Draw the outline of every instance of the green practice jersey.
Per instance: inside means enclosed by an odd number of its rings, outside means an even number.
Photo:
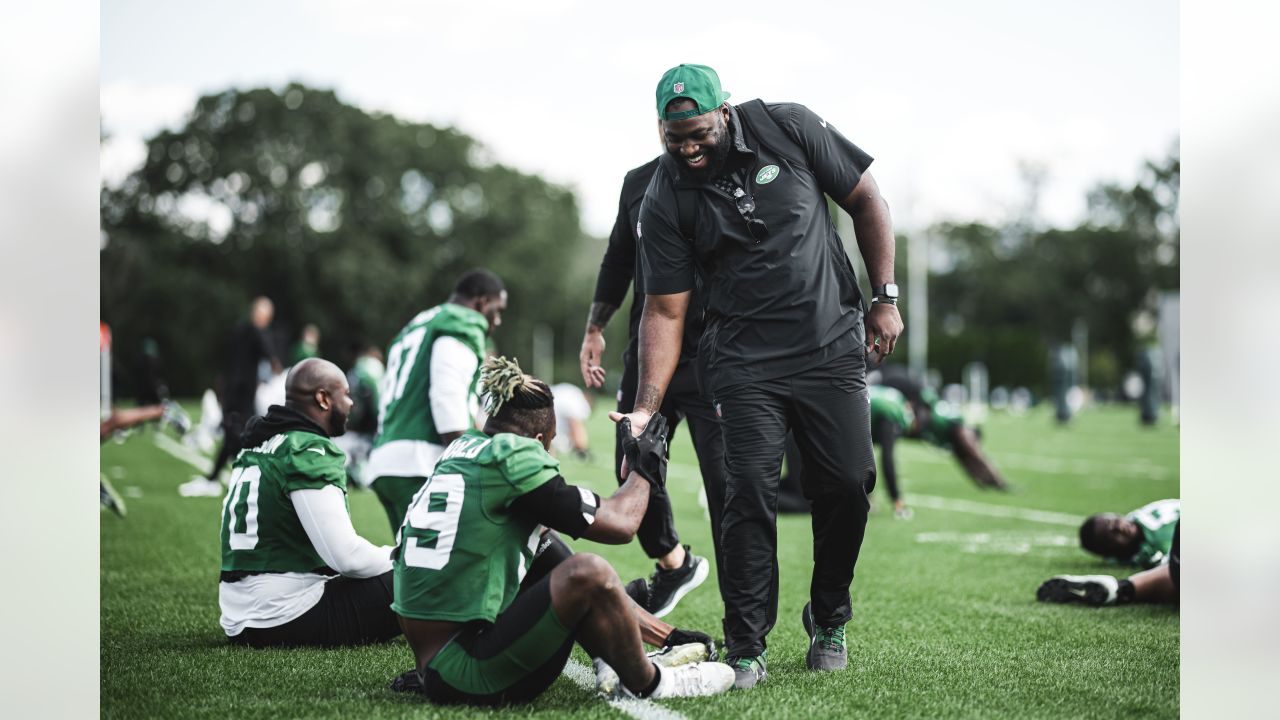
[[[401,440],[424,441],[438,445],[443,444],[432,419],[429,399],[432,346],[437,338],[447,335],[456,338],[477,355],[477,370],[471,381],[472,394],[479,377],[479,364],[483,361],[489,322],[480,312],[451,303],[445,303],[420,313],[410,321],[394,339],[388,351],[386,371],[379,392],[379,428],[374,447]]]
[[[928,421],[919,429],[919,438],[939,447],[950,448],[953,441],[953,434],[955,427],[963,425],[963,419],[957,408],[948,402],[941,400],[931,403]]]
[[[235,460],[222,510],[221,539],[223,571],[312,572],[324,568],[325,563],[316,552],[297,515],[289,496],[292,491],[336,485],[346,493],[345,455],[329,438],[302,430],[291,430],[270,437],[256,447],[243,450]]]
[[[1163,562],[1170,551],[1176,526],[1180,516],[1180,499],[1167,499],[1151,503],[1129,513],[1126,517],[1138,524],[1141,530],[1142,540],[1139,551],[1131,559],[1131,563],[1145,567],[1153,567]]]
[[[904,435],[909,431],[914,421],[913,413],[902,393],[896,389],[881,385],[869,385],[868,390],[870,406],[871,420],[874,424],[885,418]]]
[[[536,440],[506,433],[491,437],[471,429],[447,447],[433,473],[414,498],[400,529],[394,563],[394,601],[391,608],[401,616],[418,619],[462,622],[478,619],[491,621],[510,604],[531,561],[538,538],[538,524],[513,515],[509,508],[515,499],[543,485],[559,474],[559,464]]]

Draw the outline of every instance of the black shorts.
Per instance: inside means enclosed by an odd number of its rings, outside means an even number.
[[[338,577],[328,581],[320,601],[304,614],[285,624],[268,628],[246,628],[237,635],[229,637],[230,643],[258,648],[271,647],[337,647],[385,642],[401,634],[397,617],[390,607],[393,597],[393,570],[375,577],[362,579]]]
[[[573,631],[563,626],[552,607],[548,576],[521,592],[507,609],[492,623],[477,621],[466,624],[437,654],[428,664],[422,678],[423,693],[432,703],[445,704],[463,703],[472,705],[493,706],[529,702],[549,688],[565,667],[574,642]]]

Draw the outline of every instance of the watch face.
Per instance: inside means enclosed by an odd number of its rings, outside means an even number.
[[[899,295],[899,286],[895,283],[887,283],[884,287],[884,296],[892,298],[897,298]]]

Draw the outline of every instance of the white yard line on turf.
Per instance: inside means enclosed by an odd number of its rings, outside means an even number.
[[[155,443],[158,448],[179,460],[188,464],[203,474],[207,474],[213,466],[211,460],[198,452],[180,443],[161,433],[156,433],[155,438]]]
[[[1144,479],[1159,480],[1176,476],[1176,469],[1164,467],[1145,462],[1135,462],[1112,464],[1095,462],[1087,460],[1012,453],[995,453],[992,457],[1001,468],[1010,469],[1111,479]],[[949,453],[940,450],[921,453],[913,453],[909,459],[938,464],[950,464],[954,462]]]
[[[1013,518],[1054,525],[1077,527],[1083,522],[1084,517],[1060,513],[1018,507],[999,505],[936,496],[907,494],[909,504],[918,507],[1005,518]]]
[[[686,720],[685,716],[646,700],[631,698],[609,699],[608,704],[619,711],[637,720]],[[580,687],[590,692],[595,692],[595,675],[591,669],[574,660],[570,659],[562,673]]]

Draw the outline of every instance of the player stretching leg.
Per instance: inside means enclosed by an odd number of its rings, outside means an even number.
[[[483,431],[470,430],[446,449],[433,473],[412,501],[402,526],[395,561],[395,610],[414,653],[424,695],[433,702],[497,705],[530,701],[546,690],[565,667],[574,641],[616,671],[622,693],[639,697],[678,697],[721,693],[733,685],[733,671],[725,664],[705,662],[660,669],[644,652],[635,606],[613,569],[600,557],[587,553],[571,556],[523,592],[518,592],[521,577],[530,565],[542,525],[575,536],[618,545],[632,539],[646,508],[651,487],[665,483],[665,421],[652,422],[650,431],[628,441],[629,477],[622,487],[608,499],[564,482],[557,461],[546,452],[555,434],[555,414],[550,388],[503,357],[486,362],[482,384],[490,417]]]

